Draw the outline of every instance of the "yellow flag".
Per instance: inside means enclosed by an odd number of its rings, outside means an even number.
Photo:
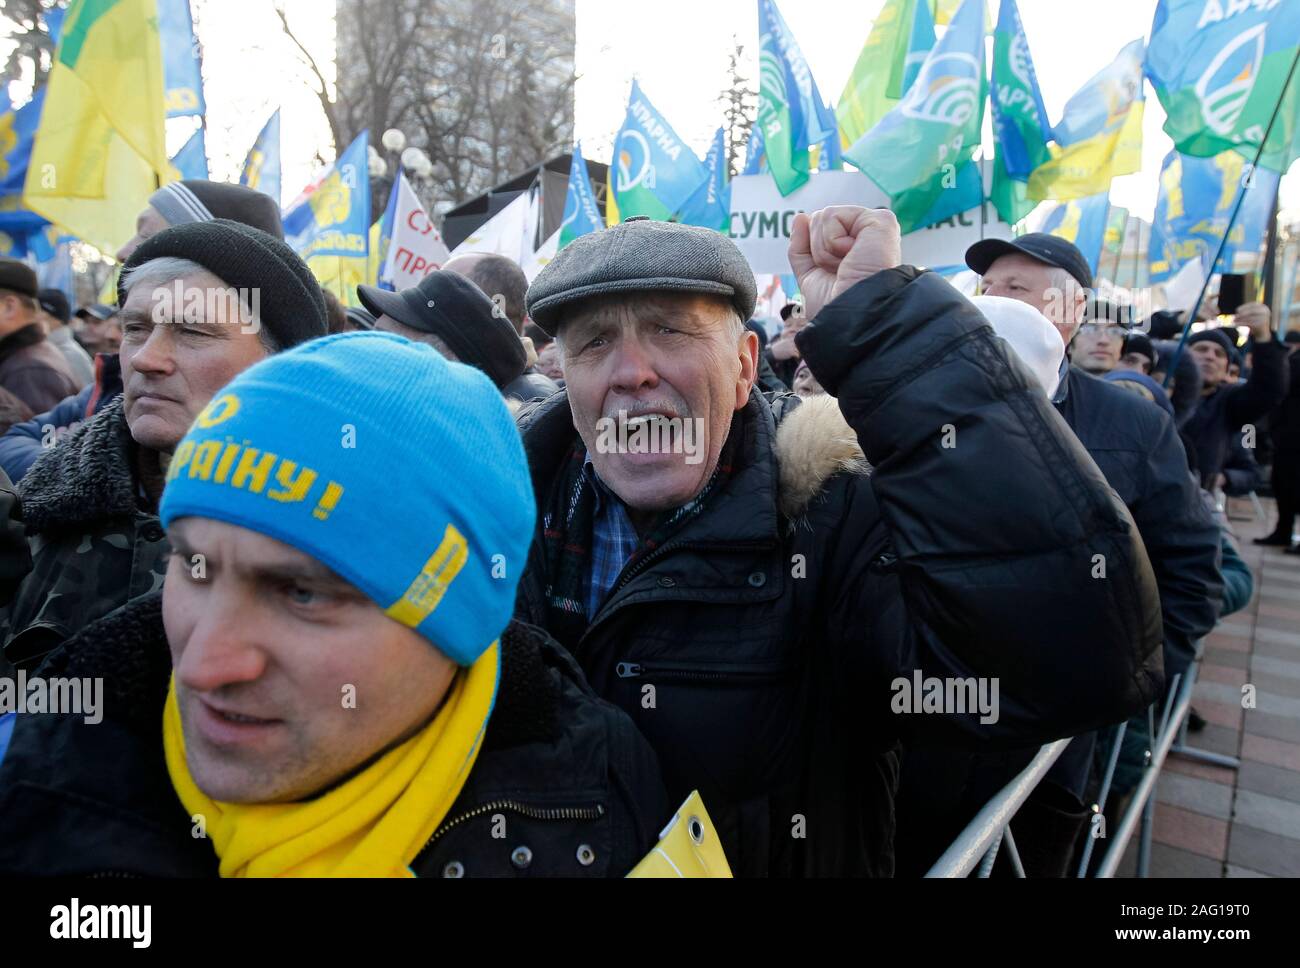
[[[62,37],[53,59],[41,122],[35,137],[23,195],[25,205],[109,255],[134,235],[136,219],[154,190],[175,178],[165,150],[163,75],[156,0],[73,0],[66,14]]]
[[[1054,144],[1049,146],[1053,157],[1031,173],[1028,184],[1028,198],[1038,201],[1046,199],[1071,200],[1107,192],[1113,177],[1134,173],[1141,169],[1142,128],[1144,102],[1139,100],[1132,103],[1122,124],[1114,131],[1083,140],[1063,149]]]
[[[368,261],[367,256],[353,256],[320,255],[307,257],[306,263],[322,288],[336,296],[345,307],[357,307],[362,306],[355,290],[358,285],[367,283]]]

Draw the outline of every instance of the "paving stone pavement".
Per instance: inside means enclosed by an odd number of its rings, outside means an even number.
[[[1261,499],[1269,519],[1260,522],[1248,501],[1230,501],[1229,514],[1240,552],[1255,575],[1255,592],[1247,607],[1225,619],[1207,639],[1192,705],[1209,721],[1203,732],[1187,734],[1189,745],[1241,758],[1239,771],[1205,764],[1172,754],[1157,785],[1150,877],[1300,877],[1300,556],[1284,555],[1281,549],[1254,545],[1251,540],[1270,531],[1277,518],[1272,500]],[[1132,843],[1120,868],[1120,876],[1134,875],[1136,848]],[[1243,687],[1253,686],[1254,708],[1243,708]]]

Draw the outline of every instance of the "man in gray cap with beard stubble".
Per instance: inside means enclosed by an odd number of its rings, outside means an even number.
[[[517,617],[547,629],[575,655],[597,693],[627,711],[657,751],[672,797],[699,788],[738,875],[889,875],[893,868],[893,797],[901,738],[926,733],[1001,746],[1038,743],[1123,718],[1148,704],[1160,688],[1159,606],[1148,562],[1127,512],[1021,364],[1011,360],[979,313],[940,276],[901,264],[899,226],[891,212],[839,206],[795,218],[789,256],[812,321],[798,338],[799,351],[829,395],[799,400],[756,391],[757,337],[745,328],[757,295],[752,272],[731,240],[708,229],[638,219],[577,239],[544,268],[528,293],[528,315],[559,344],[566,388],[522,414],[520,423],[539,507],[538,525],[516,607]],[[978,685],[986,702],[935,709],[918,695],[929,680]],[[1108,580],[1088,574],[1096,553],[1108,561]]]

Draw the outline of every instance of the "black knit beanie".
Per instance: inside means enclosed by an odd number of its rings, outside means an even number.
[[[276,201],[264,193],[241,185],[194,179],[189,179],[171,183],[157,190],[149,199],[149,204],[159,212],[170,226],[205,221],[227,219],[257,228],[279,239],[284,238],[279,206]]]
[[[126,272],[154,259],[172,257],[190,260],[206,269],[234,289],[257,289],[261,323],[283,350],[327,333],[326,307],[320,286],[302,259],[285,243],[260,230],[235,221],[220,219],[177,225],[156,234],[140,245],[126,262],[118,283],[118,305],[125,305],[127,293],[121,282]]]

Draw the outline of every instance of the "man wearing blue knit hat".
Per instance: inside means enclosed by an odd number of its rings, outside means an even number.
[[[502,399],[485,375],[390,333],[354,333],[322,338],[255,364],[216,394],[175,449],[159,514],[173,549],[162,595],[139,598],[89,627],[46,660],[43,675],[104,679],[108,690],[94,730],[80,715],[20,716],[0,755],[0,873],[267,876],[621,876],[648,850],[667,811],[654,755],[624,714],[595,700],[574,666],[542,631],[509,621],[535,518],[534,500],[521,443]],[[415,500],[391,500],[396,480]],[[40,787],[40,806],[18,790]]]

